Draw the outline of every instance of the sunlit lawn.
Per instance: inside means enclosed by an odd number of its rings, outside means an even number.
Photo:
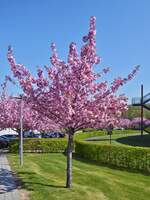
[[[24,167],[20,168],[18,164],[18,156],[11,154],[8,155],[8,157],[13,169],[17,172],[19,176],[22,180],[23,185],[26,189],[30,191],[30,199],[33,200],[91,200],[150,200],[150,178],[149,176],[138,173],[124,171],[117,169],[112,169],[108,167],[100,166],[95,164],[89,163],[74,159],[73,162],[73,189],[65,189],[65,179],[66,157],[62,154],[50,154],[25,154],[24,159]]]
[[[135,133],[129,134],[131,133],[125,134],[112,134],[111,138],[111,142],[112,144],[123,145],[139,146],[144,147],[150,147],[150,135],[146,133],[143,134],[143,137],[141,137],[141,134],[137,132],[135,135]],[[89,142],[95,143],[110,144],[110,136],[108,135],[103,135],[105,136],[100,136],[87,139],[88,141],[89,139]]]

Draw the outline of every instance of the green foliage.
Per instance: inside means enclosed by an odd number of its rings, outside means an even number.
[[[128,110],[121,115],[125,118],[132,119],[138,117],[140,117],[141,113],[141,109],[140,106],[133,106],[129,105],[128,108]],[[150,118],[150,111],[149,111],[145,109],[144,110],[144,117],[146,118]]]
[[[27,138],[29,139],[25,138],[23,142],[23,146],[24,152],[39,152],[43,153],[54,152],[65,152],[67,147],[67,138],[41,138]],[[105,134],[104,131],[91,131],[93,132],[85,133],[79,132],[75,134],[75,136],[74,140],[84,140],[84,139],[96,136],[104,135]],[[19,146],[19,140],[13,140],[9,145],[9,151],[13,153],[14,153],[18,152]]]
[[[31,138],[29,139],[24,139],[24,145],[23,143],[24,152],[40,152],[44,153],[53,152],[65,152],[65,151],[67,147],[67,142],[66,138],[53,138],[41,139],[36,138],[36,139]],[[14,153],[18,152],[19,146],[19,140],[15,140],[11,142],[9,146],[9,151],[13,153]]]
[[[141,170],[146,172],[150,172],[150,148],[134,147],[119,145],[118,145],[96,144],[91,142],[80,141],[76,141],[75,150],[78,156],[85,159],[91,160],[98,161],[102,163],[109,164],[120,167],[131,169]]]
[[[29,138],[25,138],[23,142],[24,144],[23,149],[24,147],[24,152],[65,152],[67,147],[67,138]],[[92,129],[91,132],[84,132],[80,131],[75,134],[74,138],[75,142],[77,140],[85,140],[85,139],[93,137],[98,136],[106,135],[105,131],[100,130],[96,130]],[[9,145],[9,151],[14,153],[17,152],[18,152],[19,146],[19,141],[17,140],[13,140]],[[113,134],[118,134],[122,133],[125,134],[131,132],[129,133],[133,133],[136,131],[128,130],[115,130],[114,129]]]

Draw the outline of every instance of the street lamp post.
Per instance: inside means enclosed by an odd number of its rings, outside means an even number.
[[[23,166],[23,100],[21,96],[20,109],[20,148],[19,146],[20,154],[20,165]]]
[[[16,97],[12,97],[15,99],[20,99],[20,128],[19,143],[19,156],[20,166],[23,166],[23,99],[21,94],[20,96]]]

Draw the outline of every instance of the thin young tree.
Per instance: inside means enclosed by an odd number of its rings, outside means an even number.
[[[88,35],[84,36],[82,40],[86,43],[81,48],[80,54],[77,50],[76,44],[72,42],[69,47],[68,59],[67,62],[59,59],[54,42],[51,46],[52,54],[50,59],[51,63],[51,66],[46,66],[47,75],[45,77],[42,69],[38,67],[37,73],[37,77],[33,77],[24,65],[18,64],[13,56],[12,48],[9,48],[8,52],[8,58],[14,77],[17,77],[24,92],[24,95],[28,101],[32,102],[33,108],[40,113],[45,115],[61,128],[66,129],[68,136],[67,158],[66,187],[69,188],[72,186],[72,162],[73,140],[75,132],[81,129],[89,127],[94,128],[102,128],[117,125],[122,112],[127,109],[127,98],[123,95],[118,96],[115,94],[119,87],[127,82],[127,81],[132,79],[138,70],[138,66],[125,78],[118,77],[110,84],[106,81],[100,81],[101,76],[109,72],[109,68],[104,69],[99,73],[95,73],[93,69],[95,65],[99,64],[100,60],[96,53],[96,42],[95,38],[96,34],[96,30],[95,26],[96,20],[95,16],[90,18],[90,27]]]

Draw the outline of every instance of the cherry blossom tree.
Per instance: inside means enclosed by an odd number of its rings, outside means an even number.
[[[132,119],[131,123],[132,127],[136,128],[140,128],[141,124],[141,118],[139,117]],[[145,118],[143,118],[143,125],[145,126],[149,126],[150,124],[150,120]]]
[[[130,128],[132,124],[131,120],[127,119],[125,119],[121,118],[119,121],[119,127],[122,128]]]
[[[7,76],[3,84],[1,84],[0,104],[0,129],[12,128],[13,129],[20,133],[20,119],[21,103],[21,99],[19,99],[10,95],[8,95],[7,90],[7,82],[8,80],[12,82],[12,79],[11,79]],[[52,130],[57,128],[59,131],[59,126],[54,125],[54,123],[48,118],[41,115],[35,110],[33,110],[31,104],[26,102],[27,101],[23,101],[23,126],[24,130],[35,130],[43,131]]]
[[[13,129],[20,133],[20,114],[21,100],[10,96],[8,96],[0,100],[0,129],[12,128]],[[27,102],[23,101],[23,129],[26,130],[30,130],[47,131],[55,129],[59,130],[59,126],[54,125],[54,123],[48,118],[41,115],[36,111],[32,109],[31,105],[26,103]]]
[[[122,118],[119,119],[118,127],[123,128],[140,128],[141,124],[141,118],[139,117],[135,118],[131,119],[133,120]],[[150,126],[150,119],[144,118],[143,119],[143,125],[146,127]]]
[[[62,128],[67,130],[68,137],[67,158],[67,172],[66,187],[70,188],[72,184],[72,160],[73,138],[76,131],[86,127],[95,128],[104,128],[110,126],[116,126],[119,122],[119,118],[122,112],[127,109],[127,98],[123,95],[118,96],[115,94],[118,90],[120,86],[124,85],[128,81],[132,79],[138,70],[138,66],[125,78],[118,77],[110,84],[106,81],[100,81],[100,78],[104,75],[109,72],[109,68],[102,69],[100,73],[94,73],[93,67],[99,63],[101,59],[96,55],[96,42],[95,38],[96,34],[96,30],[95,26],[96,18],[91,16],[90,23],[90,27],[88,35],[84,36],[83,39],[84,43],[79,54],[77,50],[76,45],[73,41],[69,47],[68,59],[67,63],[59,58],[56,50],[56,46],[53,42],[51,46],[52,51],[52,55],[50,59],[51,65],[45,67],[48,76],[44,76],[44,72],[42,68],[39,67],[37,71],[37,77],[33,77],[24,65],[17,63],[13,55],[12,49],[9,46],[8,53],[8,58],[13,74],[18,80],[23,91],[27,102],[31,102],[32,108],[42,115],[44,115]]]

